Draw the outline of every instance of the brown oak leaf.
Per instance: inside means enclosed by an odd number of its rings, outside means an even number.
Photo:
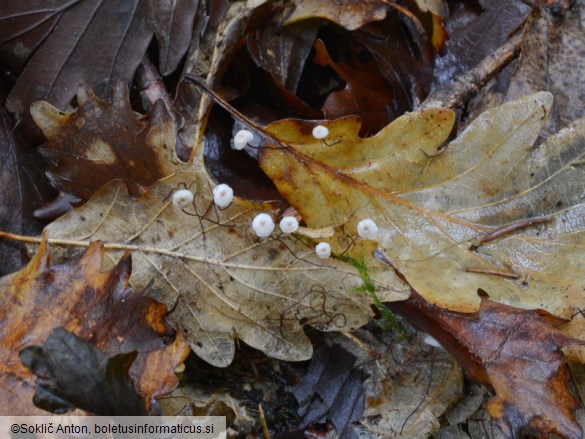
[[[180,169],[181,164],[175,153],[175,139],[174,124],[162,101],[155,102],[148,121],[144,121],[131,109],[127,87],[119,82],[113,91],[113,104],[98,99],[88,87],[80,87],[77,94],[78,110],[71,113],[62,112],[43,100],[32,104],[31,113],[35,121],[49,140],[40,151],[51,164],[51,170],[47,174],[55,187],[63,191],[86,199],[104,184],[115,179],[123,179],[133,196],[141,195],[155,181]]]
[[[461,313],[443,309],[431,304],[414,292],[409,300],[390,304],[392,309],[404,315],[416,326],[433,336],[457,359],[471,379],[484,385],[496,395],[487,402],[487,410],[504,431],[515,437],[522,433],[543,437],[552,432],[567,438],[582,438],[582,431],[573,414],[580,405],[567,387],[570,376],[561,348],[574,344],[583,345],[585,341],[565,336],[558,327],[567,321],[540,310],[529,310],[513,307],[483,298],[479,310],[472,314]]]
[[[165,306],[145,296],[145,291],[136,291],[129,284],[131,261],[129,254],[125,255],[111,271],[99,272],[106,251],[99,242],[93,242],[79,258],[54,266],[50,265],[48,244],[43,240],[36,254],[25,268],[0,279],[0,365],[0,413],[4,415],[13,414],[46,414],[32,405],[32,397],[35,389],[31,373],[21,364],[18,354],[26,346],[42,344],[52,329],[62,327],[90,343],[108,356],[135,351],[139,353],[130,370],[135,387],[149,411],[155,410],[152,404],[154,397],[170,392],[179,383],[173,371],[186,357],[188,350],[180,333],[172,343],[167,343],[174,333],[163,321],[167,311]]]

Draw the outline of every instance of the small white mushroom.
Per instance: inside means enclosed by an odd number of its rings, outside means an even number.
[[[241,150],[245,148],[249,142],[253,140],[254,136],[251,131],[244,129],[240,129],[236,134],[233,139],[233,145],[236,150]]]
[[[378,228],[375,222],[369,218],[360,221],[357,226],[357,232],[359,237],[366,239],[377,240]]]
[[[294,233],[298,230],[299,226],[298,220],[295,217],[291,216],[286,216],[281,219],[279,226],[282,232],[286,234]]]
[[[329,244],[325,242],[320,242],[322,243],[317,244],[315,248],[315,251],[318,257],[322,259],[326,259],[330,257],[331,253],[331,248]]]
[[[254,218],[252,223],[252,227],[254,231],[258,237],[263,238],[270,236],[273,231],[275,227],[274,221],[271,216],[266,213],[260,213]]]
[[[228,185],[223,183],[216,186],[213,190],[214,203],[221,209],[228,207],[233,201],[234,196],[232,188]]]
[[[329,132],[328,128],[322,125],[318,125],[313,128],[312,133],[313,137],[317,139],[322,139],[326,138],[329,134]]]
[[[177,207],[182,208],[187,206],[193,202],[194,196],[193,192],[184,188],[173,193],[172,198],[172,204]]]

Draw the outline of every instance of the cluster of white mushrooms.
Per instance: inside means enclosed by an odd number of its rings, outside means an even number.
[[[256,215],[252,222],[252,228],[255,234],[260,238],[267,238],[272,234],[275,228],[275,224],[271,215],[267,213],[261,213]],[[216,186],[212,191],[215,205],[221,209],[227,208],[233,201],[234,196],[232,188],[228,185],[223,183]],[[376,223],[371,219],[363,219],[357,225],[357,233],[360,238],[375,240],[377,239],[378,229]],[[181,209],[186,207],[192,203],[194,198],[194,193],[187,189],[182,189],[174,192],[172,198],[172,204]],[[237,132],[233,139],[233,145],[235,149],[240,150],[244,149],[249,142],[253,140],[253,132],[243,129]],[[295,233],[299,228],[299,221],[293,216],[284,216],[279,223],[279,227],[282,233],[287,234]],[[315,250],[316,255],[322,259],[328,259],[331,255],[331,246],[326,242],[321,242],[316,245]],[[329,135],[329,131],[327,127],[320,125],[316,125],[312,132],[313,137],[320,140],[325,138]]]

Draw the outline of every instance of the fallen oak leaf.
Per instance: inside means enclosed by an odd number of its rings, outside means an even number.
[[[156,410],[153,406],[154,398],[174,388],[179,383],[173,371],[185,358],[189,351],[180,335],[169,345],[166,340],[174,333],[164,322],[165,307],[131,288],[128,282],[131,269],[130,255],[124,256],[112,271],[99,272],[105,252],[100,243],[92,243],[80,258],[60,265],[50,266],[48,243],[43,239],[34,257],[25,268],[0,279],[1,312],[0,317],[0,357],[3,365],[0,371],[0,385],[4,391],[0,393],[0,412],[4,414],[43,414],[31,403],[34,390],[31,373],[24,368],[18,358],[18,352],[27,346],[42,343],[53,328],[62,327],[88,341],[110,356],[123,352],[138,351],[138,357],[129,372],[149,413]]]
[[[314,245],[306,242],[302,236],[273,233],[268,239],[259,239],[251,228],[252,219],[261,212],[273,212],[277,206],[269,203],[255,203],[236,198],[230,206],[222,210],[213,207],[213,194],[205,172],[181,171],[157,182],[140,198],[132,200],[121,181],[112,182],[101,189],[84,205],[49,225],[46,230],[52,242],[68,245],[85,245],[88,239],[103,239],[108,253],[105,269],[110,266],[127,250],[133,252],[132,285],[145,287],[152,280],[151,295],[174,311],[167,318],[173,327],[185,329],[187,340],[195,353],[213,365],[225,367],[231,363],[235,351],[234,336],[274,357],[289,360],[309,359],[312,353],[312,346],[301,325],[311,325],[324,330],[350,330],[366,323],[373,313],[369,295],[353,291],[362,284],[358,271],[335,259],[322,260],[315,254]],[[380,285],[379,298],[385,301],[405,298],[403,286],[383,264],[370,267],[371,276]],[[173,205],[172,194],[185,188],[195,191],[193,203],[181,208]]]
[[[567,321],[540,310],[527,310],[512,307],[483,298],[479,310],[472,315],[442,309],[424,300],[420,295],[413,293],[408,300],[390,304],[391,309],[404,316],[418,328],[430,334],[455,357],[471,379],[485,386],[496,395],[487,402],[487,411],[512,438],[525,433],[541,438],[553,432],[567,438],[576,439],[582,437],[582,431],[574,416],[574,412],[580,405],[568,388],[570,376],[561,348],[571,345],[584,345],[584,340],[565,336],[558,327]]]
[[[372,218],[378,226],[378,247],[420,295],[438,306],[464,312],[474,312],[481,302],[474,292],[481,288],[497,301],[525,308],[541,308],[568,320],[582,301],[583,281],[579,275],[583,257],[582,243],[585,227],[579,219],[583,210],[581,184],[584,177],[581,162],[585,133],[585,119],[549,138],[539,149],[531,146],[543,125],[552,103],[551,94],[541,93],[519,99],[483,114],[439,154],[429,155],[420,151],[417,143],[397,146],[392,139],[402,117],[371,138],[354,141],[358,137],[349,130],[336,133],[343,121],[324,123],[330,128],[332,144],[325,144],[306,134],[314,122],[282,121],[268,126],[268,133],[281,140],[277,147],[260,148],[258,157],[261,165],[288,202],[297,209],[309,227],[337,226],[354,238],[357,223],[365,218]],[[412,168],[408,176],[386,170]],[[387,158],[393,156],[402,161],[388,165]]]
[[[159,179],[185,167],[176,156],[175,149],[176,140],[173,122],[163,102],[158,100],[153,107],[149,120],[144,121],[131,109],[127,86],[119,82],[113,89],[113,102],[109,103],[98,99],[88,87],[80,86],[77,93],[78,109],[71,113],[61,111],[44,101],[34,102],[31,106],[31,115],[49,141],[39,150],[49,162],[51,170],[47,174],[53,186],[65,192],[86,199],[98,189],[111,180],[122,179],[134,196],[140,195],[152,184]]]

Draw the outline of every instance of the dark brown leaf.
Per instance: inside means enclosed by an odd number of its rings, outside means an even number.
[[[362,63],[359,59],[358,53],[354,52],[350,54],[349,64],[334,61],[330,56],[322,40],[317,40],[315,44],[316,54],[314,61],[317,65],[331,67],[346,84],[344,89],[331,92],[326,99],[322,108],[326,117],[332,119],[348,115],[358,115],[362,121],[362,125],[360,129],[360,135],[371,134],[375,133],[388,124],[392,119],[393,114],[387,110],[393,107],[393,89],[378,69],[376,61],[372,60]]]
[[[308,20],[282,27],[280,23],[272,23],[263,29],[259,29],[248,38],[248,48],[254,62],[270,74],[275,82],[289,92],[295,92],[304,67],[316,37],[320,21]]]
[[[20,351],[19,355],[23,364],[37,376],[35,393],[33,400],[35,406],[54,413],[64,413],[77,407],[91,413],[101,415],[138,416],[147,414],[144,405],[137,393],[128,374],[130,367],[137,355],[136,351],[129,353],[119,354],[109,358],[85,341],[62,328],[55,328],[41,346],[29,346]]]
[[[159,69],[162,75],[165,76],[173,72],[177,67],[182,58],[188,50],[193,34],[194,19],[199,5],[199,0],[177,0],[175,1],[152,1],[153,12],[155,28],[155,34],[159,48]],[[194,36],[198,39],[198,34]]]
[[[130,375],[140,396],[149,412],[156,411],[153,398],[166,393],[179,384],[173,370],[186,358],[188,350],[180,333],[174,343],[168,344],[168,339],[173,337],[173,332],[165,323],[166,307],[134,290],[129,285],[131,262],[129,255],[124,256],[113,270],[99,272],[105,252],[99,243],[93,243],[81,257],[61,265],[50,266],[48,247],[43,241],[32,261],[20,271],[0,279],[0,362],[2,366],[0,370],[0,414],[43,414],[31,404],[34,387],[31,374],[19,361],[18,352],[27,346],[42,343],[53,328],[62,327],[89,342],[108,356],[137,351],[139,355],[130,368]]]
[[[131,110],[127,89],[123,84],[116,84],[112,104],[100,100],[86,87],[80,87],[77,96],[79,109],[72,113],[64,113],[43,100],[32,105],[31,114],[49,141],[40,150],[53,166],[48,175],[54,187],[85,200],[98,189],[111,180],[123,179],[132,195],[140,195],[155,181],[182,168],[175,153],[175,138],[174,125],[162,101],[158,101],[153,107],[149,121],[142,120]]]
[[[35,219],[34,212],[44,202],[55,196],[42,172],[43,163],[41,158],[33,149],[28,149],[16,132],[10,117],[5,111],[0,110],[0,189],[0,230],[13,233],[37,235],[42,230],[43,224]],[[0,241],[0,276],[20,269],[28,259],[24,247],[14,242]]]
[[[583,73],[585,69],[585,38],[580,18],[585,10],[585,5],[577,4],[574,8],[567,12],[561,22],[545,10],[530,23],[525,34],[522,49],[522,54],[518,67],[510,80],[510,85],[504,100],[511,100],[525,94],[543,90],[549,91],[555,96],[555,104],[552,110],[552,114],[546,127],[548,134],[552,134],[576,119],[585,115],[585,77]]]
[[[28,108],[33,101],[44,99],[61,108],[67,108],[79,85],[88,84],[99,94],[106,95],[117,81],[130,81],[150,42],[153,31],[149,2],[136,0],[125,1],[109,0],[95,1],[61,2],[54,4],[54,10],[47,14],[45,2],[12,2],[11,10],[0,16],[0,29],[5,22],[14,23],[15,16],[18,20],[12,34],[6,36],[15,47],[25,44],[15,38],[28,38],[28,30],[38,36],[42,33],[45,38],[35,37],[34,41],[39,47],[26,47],[26,56],[35,50],[7,99],[7,107],[20,119],[29,122]]]
[[[304,426],[306,427],[316,422],[323,422],[327,419],[331,420],[340,438],[351,439],[358,437],[350,424],[360,419],[363,413],[365,405],[365,396],[362,384],[366,378],[361,370],[355,365],[356,357],[336,344],[330,347],[323,345],[316,349],[307,372],[302,381],[291,389],[297,400],[301,405]]]
[[[543,311],[519,309],[483,298],[479,312],[472,314],[464,314],[446,310],[430,304],[414,292],[408,301],[391,303],[389,307],[405,316],[414,324],[437,339],[459,362],[471,379],[482,384],[496,394],[487,403],[488,412],[512,438],[524,433],[545,437],[552,432],[566,438],[577,439],[582,437],[582,431],[574,416],[574,411],[580,406],[567,387],[570,376],[560,348],[574,344],[585,344],[582,340],[573,339],[562,334],[556,327],[566,322]]]

